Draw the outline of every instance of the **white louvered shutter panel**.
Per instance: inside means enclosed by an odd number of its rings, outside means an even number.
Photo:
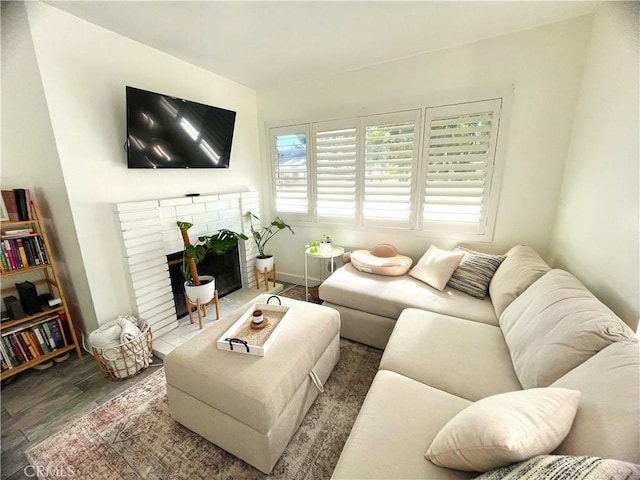
[[[274,171],[274,183],[275,205],[276,212],[290,214],[289,217],[296,217],[300,219],[308,219],[310,214],[309,201],[309,151],[308,146],[309,130],[307,125],[275,128],[270,129],[270,138],[271,154]]]
[[[484,233],[486,225],[496,149],[497,135],[500,117],[501,99],[426,109],[426,124],[424,156],[426,160],[426,177],[423,210],[423,229],[428,230],[442,230],[480,234]]]
[[[364,118],[364,180],[363,220],[365,225],[410,226],[416,161],[418,153],[418,143],[420,123],[420,110],[387,115],[381,115]]]
[[[354,119],[347,121],[325,122],[314,124],[315,153],[316,157],[316,207],[319,221],[331,221],[335,222],[346,221],[352,222],[356,214],[356,123]]]

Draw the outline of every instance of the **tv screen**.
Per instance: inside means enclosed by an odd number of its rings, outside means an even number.
[[[126,86],[128,168],[228,168],[230,159],[236,112]]]

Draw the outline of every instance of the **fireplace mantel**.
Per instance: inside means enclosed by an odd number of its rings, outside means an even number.
[[[180,197],[114,204],[114,211],[122,240],[121,246],[131,300],[131,309],[138,317],[144,318],[151,326],[155,338],[178,327],[176,312],[171,286],[167,255],[183,250],[181,235],[175,221],[191,222],[194,226],[188,231],[193,243],[200,235],[211,235],[223,228],[247,234],[250,230],[250,221],[246,214],[250,211],[259,216],[260,210],[258,192],[246,192],[211,194],[192,197]],[[254,242],[250,240],[239,244],[239,253],[243,288],[255,288],[253,271],[257,249]]]

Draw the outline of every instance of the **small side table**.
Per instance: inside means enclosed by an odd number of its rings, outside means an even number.
[[[333,258],[339,257],[343,255],[345,251],[343,247],[333,245],[330,253],[320,253],[319,251],[315,253],[311,253],[311,247],[307,248],[305,251],[305,298],[307,302],[309,298],[308,273],[308,267],[307,260],[309,257],[321,259],[329,259],[331,263],[330,272],[333,273],[334,269],[334,265]],[[320,280],[322,283],[322,273],[320,276]]]
[[[275,289],[276,285],[276,265],[274,264],[271,270],[267,271],[268,270],[260,271],[254,265],[254,275],[257,289],[260,290],[260,276],[263,276],[264,281],[265,285],[265,290],[268,291],[269,287],[268,278],[270,274],[273,281],[273,285]]]
[[[198,318],[199,324],[199,329],[203,329],[203,323],[202,316],[207,316],[206,309],[207,305],[215,304],[216,312],[216,320],[219,320],[219,311],[218,292],[216,289],[214,292],[214,297],[209,302],[205,303],[200,303],[199,298],[194,305],[185,294],[185,298],[190,322],[192,325],[194,322],[192,315],[192,307],[196,307],[197,311]]]

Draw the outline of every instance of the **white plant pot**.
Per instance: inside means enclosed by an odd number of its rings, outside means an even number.
[[[262,258],[256,257],[255,262],[255,266],[259,272],[270,271],[273,269],[274,262],[274,258],[273,255],[270,255],[265,258]]]
[[[318,249],[319,253],[323,254],[327,254],[331,253],[332,249],[332,243],[323,242],[319,244]]]
[[[204,275],[199,276],[202,285],[192,285],[188,282],[184,282],[185,294],[190,303],[196,305],[198,299],[201,304],[207,304],[214,298],[215,292],[215,280],[214,276]]]

